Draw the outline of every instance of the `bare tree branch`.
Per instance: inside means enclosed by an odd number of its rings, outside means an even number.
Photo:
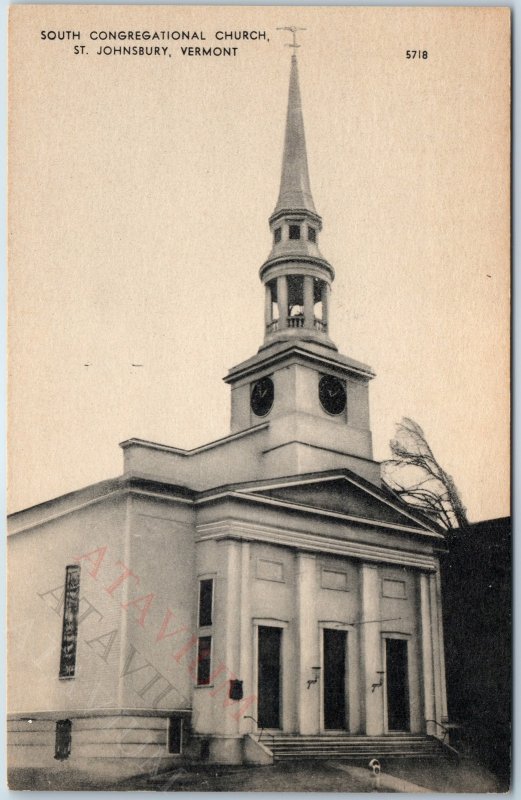
[[[407,504],[435,518],[438,523],[448,530],[456,528],[466,528],[468,524],[466,511],[452,477],[438,463],[427,441],[423,430],[417,423],[409,418],[404,418],[397,424],[395,437],[390,441],[390,447],[393,458],[382,462],[382,480],[387,489]]]

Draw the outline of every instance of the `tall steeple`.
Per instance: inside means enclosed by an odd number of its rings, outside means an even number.
[[[369,410],[368,384],[374,375],[370,367],[341,354],[329,337],[329,299],[334,270],[319,250],[319,236],[322,229],[322,220],[315,207],[310,187],[297,61],[292,55],[280,190],[277,202],[269,221],[272,238],[272,248],[259,273],[265,288],[265,335],[263,343],[255,355],[232,368],[224,380],[231,386],[231,432],[238,433],[253,428],[262,439],[262,463],[267,475],[287,475],[346,466],[378,484],[380,467],[373,465]],[[294,34],[293,48],[298,47],[295,41],[296,27],[284,28]],[[260,423],[268,423],[261,430]]]
[[[283,341],[294,340],[312,341],[337,350],[328,335],[330,286],[334,278],[334,268],[323,258],[318,245],[319,234],[322,229],[322,220],[316,210],[311,191],[308,167],[297,58],[293,53],[291,60],[287,113],[279,197],[269,223],[272,234],[272,249],[260,272],[260,277],[265,287],[265,339],[261,349]]]
[[[303,117],[296,55],[292,55],[284,148],[279,196],[275,210],[274,215],[282,211],[302,209],[317,215],[311,192],[309,177]]]

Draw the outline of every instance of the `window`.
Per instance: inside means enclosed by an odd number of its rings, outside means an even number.
[[[209,633],[206,629],[212,625],[213,621],[213,590],[214,580],[211,578],[204,578],[199,580],[199,597],[198,624],[201,634]],[[210,686],[211,659],[212,639],[211,635],[199,635],[198,643],[196,686]]]
[[[308,226],[308,240],[311,242],[316,242],[316,229],[312,227]]]
[[[212,625],[213,586],[213,579],[205,579],[200,581],[199,586],[199,626],[203,627]]]
[[[65,760],[69,757],[71,750],[71,735],[72,723],[68,718],[64,720],[58,720],[56,723],[55,748],[55,754],[54,758],[57,760]]]
[[[292,240],[299,240],[300,238],[300,225],[289,225],[289,239]]]
[[[170,717],[168,724],[168,752],[172,754],[181,754],[182,750],[182,737],[183,721],[181,717]]]
[[[75,674],[78,624],[78,617],[80,582],[80,565],[71,565],[66,567],[63,621],[59,676],[61,678],[73,678]]]
[[[281,228],[279,227],[274,230],[274,240],[275,244],[279,243],[281,240]]]
[[[199,637],[198,646],[197,680],[197,686],[207,686],[210,682],[211,656],[211,636],[204,636]]]

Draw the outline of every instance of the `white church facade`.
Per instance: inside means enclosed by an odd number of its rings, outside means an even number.
[[[360,746],[386,753],[387,742],[413,751],[442,737],[447,718],[439,561],[445,538],[435,524],[395,500],[381,485],[379,462],[373,461],[368,396],[372,368],[340,354],[328,333],[334,269],[319,251],[322,220],[315,208],[310,188],[296,56],[292,57],[280,195],[269,222],[273,246],[259,273],[265,294],[265,337],[257,355],[231,369],[225,379],[231,389],[231,432],[227,437],[189,451],[136,439],[123,442],[123,476],[96,484],[11,515],[9,522],[9,765],[87,769],[93,774],[132,774],[195,759],[216,763],[270,763],[273,758]]]

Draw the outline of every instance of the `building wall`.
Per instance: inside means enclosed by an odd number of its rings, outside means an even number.
[[[147,771],[192,755],[190,708],[192,704],[192,680],[184,665],[177,664],[174,656],[193,634],[195,607],[193,511],[191,505],[124,494],[80,509],[9,538],[10,599],[9,696],[9,766],[26,765],[68,769],[94,768],[98,774],[113,775]],[[80,563],[80,598],[75,677],[67,680],[59,678],[65,567]],[[55,761],[56,722],[65,719],[71,720],[72,744],[70,757],[64,762]],[[172,755],[167,752],[168,718],[182,715],[184,728],[183,754]]]
[[[198,491],[232,482],[254,480],[263,474],[259,462],[259,456],[265,446],[265,438],[266,428],[261,427],[238,436],[194,451],[183,451],[171,448],[133,442],[124,445],[124,470],[126,474],[133,474],[151,476],[156,480],[162,480],[175,484],[189,487]]]
[[[122,610],[103,589],[109,587],[118,573],[118,568],[109,569],[110,553],[122,553],[126,524],[126,499],[118,498],[91,505],[9,538],[8,564],[9,574],[9,680],[8,706],[11,713],[68,710],[91,708],[115,708],[118,704],[118,676],[106,656],[120,651],[121,634],[96,641],[100,635],[121,629]],[[81,560],[80,595],[76,674],[72,680],[59,679],[59,671],[63,616],[63,596],[66,566],[75,563],[78,557],[92,551],[91,560]],[[95,561],[101,557],[102,562],[95,578]],[[16,679],[18,674],[25,676],[23,682]]]
[[[505,781],[505,791],[511,780],[511,716],[512,642],[511,518],[502,518],[473,524],[465,531],[455,530],[448,542],[448,551],[442,560],[442,586],[444,594],[445,635],[447,654],[447,683],[450,721],[462,725],[461,731],[453,732],[454,745],[468,748],[477,759]]]
[[[192,679],[185,666],[176,662],[176,654],[194,634],[197,599],[197,588],[194,580],[195,536],[192,504],[133,496],[130,500],[129,538],[126,550],[125,561],[136,575],[124,583],[115,595],[125,607],[123,620],[126,642],[125,663],[121,671],[125,673],[121,688],[121,705],[126,708],[189,709],[192,704]]]

